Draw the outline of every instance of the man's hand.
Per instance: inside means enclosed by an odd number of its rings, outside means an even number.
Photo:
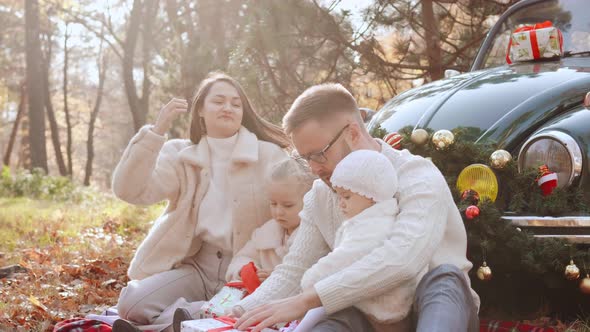
[[[289,322],[293,320],[302,318],[308,310],[321,306],[321,302],[315,290],[311,289],[299,295],[269,303],[258,307],[246,313],[239,318],[234,327],[239,330],[246,330],[248,327],[253,326],[252,332],[259,332],[263,329],[282,322]]]

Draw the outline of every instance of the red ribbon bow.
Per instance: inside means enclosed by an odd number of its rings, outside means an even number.
[[[234,326],[237,321],[235,318],[227,316],[222,316],[214,318],[214,319],[226,324],[230,325],[229,326],[216,328],[214,329],[209,330],[206,332],[221,332],[230,330],[234,329]],[[247,329],[250,330],[256,325],[259,324],[259,321]],[[285,325],[285,326],[289,326],[291,324],[290,323]]]
[[[536,32],[535,30],[541,29],[548,28],[553,26],[551,21],[547,21],[530,26],[524,26],[514,30],[513,34],[524,31],[530,31],[531,44],[534,58],[538,59],[540,56],[537,39]],[[512,36],[510,39],[506,55],[506,60],[508,64],[512,64],[510,57],[510,51],[512,44]],[[558,30],[560,48],[563,44],[563,38],[562,34],[560,30]]]
[[[208,330],[208,332],[218,332],[227,331],[233,329],[236,322],[234,318],[226,316],[220,316],[222,317],[218,317],[214,318],[214,319],[226,324],[230,325],[229,326],[216,328],[214,329]]]
[[[222,317],[218,317],[214,318],[214,319],[226,324],[230,325],[229,326],[216,328],[214,329],[209,330],[206,332],[221,332],[230,330],[234,329],[234,326],[237,321],[235,318],[227,316],[220,316]],[[259,323],[255,323],[255,324],[248,328],[248,330],[251,330],[254,326],[258,324]]]
[[[243,266],[240,272],[240,276],[243,282],[244,288],[246,288],[248,295],[251,294],[260,286],[261,282],[257,275],[257,269],[253,262],[249,262],[249,263]]]
[[[226,283],[226,286],[236,288],[244,289],[247,291],[247,295],[251,294],[260,286],[261,282],[257,275],[257,269],[253,262],[250,262],[242,267],[240,274],[242,281],[235,281]]]

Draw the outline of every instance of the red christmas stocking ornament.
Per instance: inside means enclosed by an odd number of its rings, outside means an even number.
[[[549,170],[548,165],[543,165],[539,167],[539,176],[536,181],[542,192],[543,196],[547,196],[551,194],[558,184],[558,178],[556,173]]]

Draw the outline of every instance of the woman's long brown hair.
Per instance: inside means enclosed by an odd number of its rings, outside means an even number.
[[[259,116],[254,110],[251,103],[240,84],[234,79],[226,74],[218,72],[213,72],[205,79],[200,84],[193,98],[191,106],[191,118],[190,139],[196,145],[206,133],[206,129],[199,113],[212,86],[217,82],[225,82],[231,84],[238,92],[241,99],[243,111],[242,125],[257,136],[258,139],[276,144],[283,148],[290,147],[290,142],[282,128],[267,121]]]

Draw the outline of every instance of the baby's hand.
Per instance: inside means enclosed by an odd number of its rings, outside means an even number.
[[[270,275],[272,271],[261,269],[260,268],[257,272],[257,275],[260,281],[262,282],[267,279]]]

